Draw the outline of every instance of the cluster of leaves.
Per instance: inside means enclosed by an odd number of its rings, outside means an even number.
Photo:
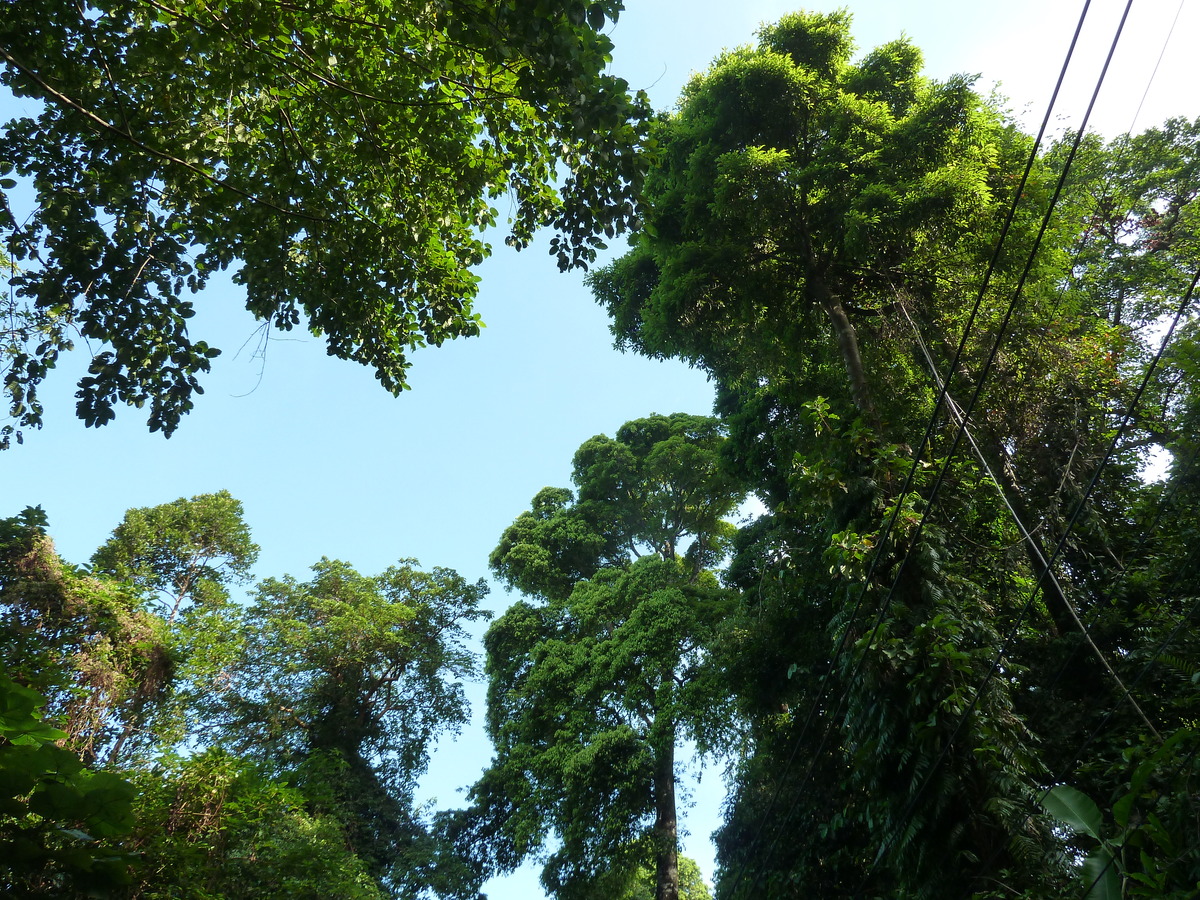
[[[90,426],[111,421],[117,403],[149,407],[149,427],[169,435],[190,408],[218,349],[188,334],[195,307],[185,296],[231,265],[253,316],[285,331],[301,325],[327,338],[329,354],[371,365],[384,388],[394,393],[405,387],[409,350],[479,333],[474,267],[491,251],[481,233],[500,219],[495,200],[507,195],[511,206],[508,243],[523,248],[540,225],[557,227],[551,248],[562,267],[585,266],[608,237],[629,227],[641,174],[646,100],[606,71],[612,45],[602,30],[620,14],[617,0],[415,2],[411,0],[240,0],[231,3],[43,0],[11,9],[0,26],[0,85],[43,104],[41,114],[9,122],[0,138],[0,175],[27,178],[37,194],[33,215],[17,223],[5,195],[17,182],[0,180],[0,237],[14,265],[4,303],[3,383],[15,429],[43,421],[37,386],[79,335],[98,349],[78,390],[78,415]]]
[[[1131,773],[1111,807],[1111,816],[1104,815],[1095,801],[1072,786],[1060,783],[1046,792],[1043,802],[1048,812],[1091,846],[1079,869],[1084,897],[1102,899],[1123,897],[1185,898],[1200,890],[1200,851],[1191,839],[1200,823],[1200,811],[1190,787],[1196,777],[1197,730],[1186,726],[1154,746],[1129,746],[1122,755],[1120,773]]]
[[[116,774],[86,769],[76,754],[58,745],[68,734],[44,722],[40,709],[46,701],[37,691],[14,682],[7,674],[0,678],[0,883],[24,896],[65,896],[128,884],[131,856],[119,843],[135,826],[132,810],[133,787]]]

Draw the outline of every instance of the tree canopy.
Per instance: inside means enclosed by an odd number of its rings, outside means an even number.
[[[946,242],[985,229],[1003,144],[998,119],[961,77],[939,84],[921,77],[922,54],[905,39],[884,45],[853,64],[848,12],[825,15],[796,13],[762,29],[759,46],[730,50],[686,87],[678,112],[660,125],[661,159],[647,182],[645,225],[630,253],[592,279],[598,299],[608,307],[619,342],[653,355],[679,355],[730,381],[752,378],[755,370],[777,365],[792,382],[803,379],[834,395],[829,379],[849,379],[852,400],[870,421],[879,417],[863,359],[873,348],[862,346],[855,320],[897,302],[897,294],[922,295],[937,283],[954,251]]]
[[[55,553],[40,509],[0,521],[0,649],[7,673],[0,680],[0,841],[5,848],[0,883],[30,896],[85,896],[91,888],[113,897],[222,896],[476,898],[480,877],[417,802],[415,792],[435,738],[468,720],[462,681],[475,673],[475,658],[465,644],[467,624],[488,614],[478,607],[488,589],[441,567],[425,572],[406,559],[376,577],[362,576],[345,562],[321,560],[308,583],[290,577],[259,582],[249,605],[231,602],[221,563],[244,578],[256,549],[235,498],[220,492],[128,512],[90,571],[66,565]],[[188,607],[159,602],[159,588],[195,599]]]
[[[722,870],[717,896],[991,896],[993,891],[1078,896],[1077,857],[1125,882],[1189,890],[1192,877],[1169,852],[1133,860],[1106,834],[1065,848],[1046,805],[1056,779],[1122,804],[1144,804],[1148,795],[1131,759],[1169,782],[1194,767],[1187,752],[1154,750],[1160,734],[1195,740],[1174,703],[1127,686],[1172,647],[1183,653],[1171,616],[1193,615],[1176,582],[1162,583],[1158,542],[1193,515],[1161,498],[1186,493],[1191,463],[1181,455],[1169,490],[1135,476],[1149,446],[1172,447],[1191,398],[1192,317],[1157,371],[1154,335],[1188,306],[1195,267],[1195,125],[1180,121],[1111,144],[1067,134],[1022,168],[1032,144],[961,77],[938,83],[921,76],[921,54],[904,39],[855,58],[848,13],[796,13],[761,29],[757,46],[728,51],[685,89],[678,111],[655,126],[661,156],[647,178],[643,224],[626,256],[591,277],[596,297],[611,313],[617,341],[652,356],[683,358],[713,374],[729,434],[725,461],[767,502],[770,513],[737,536],[728,580],[743,593],[725,669],[751,733],[719,840]],[[1160,806],[1176,825],[1187,818],[1177,797]]]
[[[227,599],[229,582],[246,580],[259,552],[243,519],[242,505],[225,490],[150,508],[128,510],[109,540],[91,558],[93,569],[120,580],[132,582],[163,598],[169,622],[176,618],[185,600],[193,603],[216,602]]]
[[[709,664],[710,650],[730,603],[710,569],[721,561],[731,525],[725,521],[743,494],[720,466],[721,428],[713,419],[676,413],[628,422],[611,438],[601,435],[586,441],[575,454],[573,479],[578,493],[547,487],[505,533],[491,560],[498,575],[538,600],[516,602],[491,626],[485,639],[489,685],[488,727],[497,751],[492,765],[475,787],[468,831],[497,870],[508,870],[552,840],[559,846],[546,860],[542,882],[556,897],[618,896],[637,880],[640,871],[653,870],[657,900],[677,900],[681,895],[677,850],[676,745],[686,737],[709,749],[728,726],[728,708]]]
[[[475,658],[464,646],[466,624],[487,615],[478,605],[488,591],[483,581],[471,585],[450,569],[418,570],[414,560],[405,560],[376,577],[363,576],[342,561],[321,560],[308,583],[289,578],[263,580],[244,619],[242,649],[228,671],[231,688],[212,699],[211,723],[220,745],[292,779],[338,820],[367,871],[392,894],[420,897],[436,883],[447,896],[472,895],[468,876],[446,871],[445,856],[416,807],[413,794],[436,736],[458,730],[469,716],[461,682],[475,673]]]
[[[89,374],[79,382],[77,413],[90,426],[110,421],[119,402],[149,409],[149,427],[169,435],[190,408],[218,349],[188,333],[195,307],[185,294],[202,288],[216,272],[233,266],[251,314],[274,328],[304,327],[327,338],[329,354],[369,365],[389,392],[405,388],[408,351],[480,331],[472,303],[478,278],[470,271],[490,250],[483,231],[504,223],[509,244],[523,248],[540,225],[557,228],[550,247],[562,268],[586,265],[604,240],[633,221],[646,100],[606,71],[612,45],[602,30],[619,16],[619,0],[526,3],[467,0],[430,4],[397,0],[202,3],[99,0],[83,4],[41,0],[12,7],[0,25],[0,82],[17,95],[42,101],[41,113],[8,122],[0,141],[0,175],[27,178],[37,194],[32,215],[17,222],[6,195],[16,181],[0,179],[0,240],[16,267],[5,300],[14,329],[3,350],[3,378],[14,429],[41,424],[37,387],[78,335],[95,348]],[[507,222],[494,203],[507,195]]]

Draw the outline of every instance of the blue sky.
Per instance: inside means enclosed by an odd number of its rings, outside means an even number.
[[[567,485],[572,452],[586,438],[652,412],[709,412],[713,393],[703,374],[676,363],[656,363],[612,350],[606,319],[576,275],[561,275],[541,245],[515,254],[496,236],[497,254],[482,266],[478,309],[487,325],[481,337],[418,352],[411,375],[413,389],[395,400],[380,389],[369,371],[325,356],[322,341],[303,333],[265,335],[243,310],[239,291],[227,282],[214,284],[198,298],[193,333],[224,349],[193,412],[169,441],[147,433],[137,410],[120,409],[115,424],[91,431],[74,419],[73,381],[87,360],[68,360],[42,390],[48,412],[46,427],[0,457],[0,516],[37,503],[47,510],[60,553],[70,561],[84,562],[129,509],[225,488],[242,500],[261,553],[259,576],[303,575],[322,555],[343,559],[372,574],[403,556],[457,569],[471,579],[487,576],[487,557],[501,533],[542,485]],[[893,1],[851,3],[859,47],[867,49],[905,33],[926,52],[927,74],[979,73],[984,87],[998,81],[1013,110],[1040,118],[1083,2],[1012,0],[1004,4]],[[754,28],[796,7],[765,0],[629,0],[612,36],[617,47],[614,69],[668,110],[691,73],[703,70],[721,49],[753,41]],[[1176,0],[1142,1],[1134,8],[1092,123],[1108,134],[1147,127],[1170,115],[1200,116],[1189,57],[1200,43],[1200,2],[1187,0],[1139,118],[1133,119],[1179,6]],[[1059,128],[1078,122],[1124,2],[1094,0],[1081,52],[1055,122]],[[480,727],[439,746],[424,795],[451,806],[491,753]],[[686,823],[691,833],[684,849],[711,875],[712,853],[707,836],[718,823],[720,768],[708,770]],[[534,900],[542,896],[532,867],[486,887],[492,900]],[[498,611],[510,600],[496,585],[490,605]],[[0,120],[14,112],[12,102],[0,97]],[[811,3],[808,8],[829,9],[843,4]]]

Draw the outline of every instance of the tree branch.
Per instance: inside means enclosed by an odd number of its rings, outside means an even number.
[[[223,179],[165,151],[153,147],[141,141],[125,130],[109,122],[51,86],[36,73],[13,57],[6,48],[0,46],[0,58],[38,85],[49,100],[79,114],[96,126],[128,142],[146,154],[180,167],[219,187],[256,204],[264,206],[289,217],[317,223],[332,224],[333,220],[285,208],[235,186]]]

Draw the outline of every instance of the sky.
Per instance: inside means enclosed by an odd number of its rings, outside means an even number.
[[[614,350],[606,319],[577,274],[561,275],[541,242],[517,254],[496,238],[496,254],[477,270],[483,281],[477,307],[487,326],[481,336],[416,353],[410,390],[392,399],[366,369],[325,356],[322,340],[303,333],[266,335],[243,309],[241,293],[228,281],[216,282],[198,297],[192,333],[223,349],[193,411],[170,440],[148,433],[138,410],[123,408],[104,429],[86,429],[74,417],[73,383],[87,365],[81,355],[61,365],[42,389],[48,424],[0,457],[0,516],[14,515],[27,505],[43,505],[61,556],[84,563],[129,509],[227,488],[244,503],[246,519],[262,549],[257,576],[301,576],[322,556],[346,560],[365,573],[377,573],[403,556],[456,569],[470,580],[489,576],[486,559],[503,531],[544,485],[568,486],[573,451],[586,439],[649,413],[710,413],[713,391],[703,374],[678,363],[650,361]],[[905,34],[925,53],[927,75],[978,74],[982,90],[996,88],[1030,131],[1037,129],[1084,0],[1009,0],[1004,4],[934,0],[850,2],[857,44],[863,51]],[[724,49],[753,42],[755,28],[798,7],[771,0],[626,0],[626,10],[610,32],[616,47],[612,70],[649,93],[656,108],[671,110],[684,83]],[[1149,127],[1170,116],[1200,116],[1192,59],[1200,40],[1200,0],[1135,1],[1090,124],[1108,136]],[[1094,0],[1052,123],[1055,130],[1079,125],[1125,1]],[[482,727],[482,686],[471,687],[476,721],[466,732],[439,745],[420,796],[453,807],[491,755]],[[708,836],[719,823],[721,766],[706,768],[692,809],[684,812],[685,851],[711,878],[714,857]],[[485,886],[490,900],[538,900],[542,895],[533,865]],[[512,599],[495,583],[488,606],[500,612]],[[10,98],[0,97],[0,121],[17,110]],[[844,4],[809,3],[808,9],[829,10]]]

